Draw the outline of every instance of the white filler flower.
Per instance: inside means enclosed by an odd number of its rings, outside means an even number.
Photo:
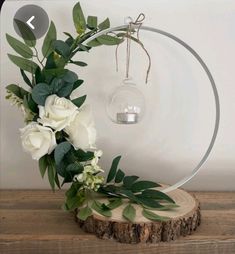
[[[74,119],[74,120],[69,126],[65,128],[65,132],[69,135],[69,140],[73,145],[76,149],[88,150],[89,149],[95,148],[96,136],[96,130],[94,126],[94,122],[91,109],[90,106],[84,106],[81,110],[81,111],[77,113]]]
[[[69,100],[65,98],[61,98],[56,95],[51,95],[49,96],[48,96],[45,102],[45,106],[40,106],[39,104],[39,117],[38,122],[40,122],[43,126],[47,126],[52,128],[56,131],[59,131],[63,129],[71,123],[74,119],[76,115],[78,108]]]
[[[43,156],[46,154],[50,154],[54,149],[56,145],[56,140],[54,132],[50,129],[50,128],[42,126],[35,122],[32,122],[25,127],[21,129],[20,128],[22,143],[23,149],[31,155],[33,159],[38,160]]]

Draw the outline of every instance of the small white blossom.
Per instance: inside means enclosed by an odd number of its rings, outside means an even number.
[[[94,157],[91,162],[92,167],[93,166],[96,166],[97,165],[100,158],[103,154],[104,153],[100,150],[94,152]]]
[[[95,167],[91,165],[87,165],[86,167],[85,165],[83,172],[74,177],[74,181],[75,180],[83,184],[84,188],[87,189],[97,191],[102,183],[104,182],[104,177],[102,176],[96,175],[97,173],[102,172],[104,171],[97,165]]]
[[[12,106],[15,105],[19,107],[21,107],[23,104],[23,100],[17,96],[9,90],[7,90],[6,94],[7,92],[7,94],[5,98],[9,100],[10,100],[10,102]]]

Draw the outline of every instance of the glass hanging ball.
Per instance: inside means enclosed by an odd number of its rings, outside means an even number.
[[[129,79],[123,80],[123,84],[115,89],[114,90],[108,98],[107,103],[107,113],[109,117],[114,123],[121,124],[135,124],[142,120],[145,110],[145,100],[144,96],[141,91],[137,88],[136,84]]]

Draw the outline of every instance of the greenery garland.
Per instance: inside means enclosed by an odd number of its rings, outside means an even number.
[[[96,16],[88,16],[86,20],[79,2],[73,7],[73,19],[77,34],[75,38],[68,32],[63,33],[68,37],[65,41],[57,39],[56,27],[52,21],[44,39],[42,49],[42,60],[36,47],[36,39],[33,34],[24,23],[17,21],[18,26],[24,40],[24,43],[6,33],[6,37],[9,44],[20,56],[8,54],[9,59],[20,68],[20,72],[24,81],[28,86],[27,90],[17,84],[11,84],[6,87],[7,93],[6,98],[22,109],[27,126],[21,129],[22,148],[33,156],[31,157],[39,161],[39,166],[42,177],[47,173],[51,188],[55,191],[55,185],[59,188],[66,183],[72,183],[66,193],[65,210],[79,209],[78,217],[82,220],[86,220],[95,211],[109,218],[112,214],[112,210],[122,205],[124,199],[128,201],[126,206],[123,210],[123,217],[131,222],[135,221],[135,207],[131,204],[137,204],[143,208],[143,216],[151,220],[164,221],[169,219],[158,215],[151,210],[166,210],[178,207],[172,198],[155,188],[161,185],[151,181],[142,181],[136,175],[127,176],[119,167],[121,156],[116,157],[113,161],[106,181],[101,174],[103,171],[98,164],[103,152],[95,149],[96,132],[90,107],[84,104],[86,95],[71,100],[71,93],[80,87],[84,81],[78,78],[77,74],[66,68],[70,63],[82,67],[88,65],[73,58],[77,53],[90,51],[94,47],[102,45],[117,45],[123,42],[126,33],[114,33],[102,35],[85,45],[86,40],[98,32],[110,27],[110,22],[108,18],[99,24]],[[104,197],[109,201],[105,203],[99,202],[99,197]],[[31,74],[30,79],[26,72]]]

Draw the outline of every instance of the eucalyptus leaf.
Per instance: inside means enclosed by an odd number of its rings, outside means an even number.
[[[67,72],[63,75],[62,79],[66,82],[71,83],[75,83],[73,82],[77,81],[78,77],[76,73],[69,70],[67,70]]]
[[[6,38],[10,46],[19,54],[23,57],[26,58],[32,58],[33,56],[33,52],[31,48],[25,44],[13,37],[8,34],[6,34]]]
[[[83,67],[87,66],[87,63],[80,61],[71,61],[71,63],[81,67]]]
[[[71,144],[67,141],[66,141],[64,142],[63,142],[57,145],[54,151],[54,157],[56,165],[59,165],[63,159],[65,155],[69,152],[71,148]]]
[[[14,55],[8,54],[9,59],[16,65],[21,69],[31,73],[34,74],[36,70],[39,66],[34,62],[30,60],[20,57]]]
[[[19,20],[15,19],[14,20],[14,21],[16,24],[22,37],[27,45],[30,47],[35,47],[36,43],[36,38],[34,34],[31,30],[28,25],[24,24],[26,23]]]
[[[122,214],[124,218],[133,223],[135,219],[136,215],[136,209],[130,204],[128,204],[124,209]]]
[[[142,214],[144,217],[150,220],[155,221],[159,221],[164,222],[169,220],[169,217],[161,216],[158,215],[153,212],[149,211],[145,209],[143,209]]]
[[[70,53],[70,48],[64,41],[60,40],[55,40],[53,43],[53,48],[56,52],[57,53],[62,56],[66,58],[69,57]]]
[[[56,30],[56,28],[53,22],[54,21],[51,21],[48,31],[43,42],[42,51],[43,56],[46,57],[54,50],[53,44],[56,39],[57,35]]]
[[[102,43],[101,43],[96,39],[94,39],[87,43],[87,46],[92,47],[96,47],[102,45]]]
[[[84,82],[85,81],[80,79],[76,81],[73,86],[73,90],[74,90],[81,86]]]
[[[86,22],[81,6],[79,2],[73,7],[73,19],[76,30],[78,34],[81,34],[85,32],[86,28]]]
[[[24,70],[20,69],[20,71],[24,81],[25,81],[26,84],[32,88],[33,86],[33,85],[25,73]]]
[[[68,165],[66,169],[66,171],[67,171],[73,174],[74,175],[82,173],[84,168],[83,168],[82,164],[78,163],[72,163]]]
[[[106,45],[116,45],[120,44],[123,40],[117,37],[116,37],[109,35],[103,35],[99,36],[98,38],[96,38],[101,44]]]
[[[13,84],[9,84],[11,85],[6,86],[6,90],[10,91],[11,92],[21,99],[23,99],[25,95],[29,94],[28,93],[26,90],[21,87],[18,87],[20,86]]]
[[[83,96],[82,96],[71,101],[78,107],[79,109],[85,101],[86,99],[86,95],[85,95]]]
[[[99,29],[103,30],[109,28],[110,26],[110,22],[109,18],[106,18],[103,22],[98,25]]]
[[[93,202],[92,205],[92,209],[93,209],[100,214],[106,217],[111,217],[112,215],[111,211],[109,210],[103,209],[102,204],[98,201],[97,200]]]
[[[86,206],[86,207],[81,208],[78,213],[77,216],[79,219],[85,221],[88,217],[92,215],[92,209],[90,207]]]
[[[95,16],[88,16],[87,20],[87,24],[88,28],[93,29],[97,28],[97,17]]]
[[[44,106],[45,104],[46,99],[51,93],[50,87],[45,83],[40,83],[36,85],[32,90],[32,97],[35,102],[39,105]]]
[[[121,158],[121,156],[117,156],[113,161],[109,172],[107,178],[107,183],[111,182],[115,177],[117,170],[117,168]]]

